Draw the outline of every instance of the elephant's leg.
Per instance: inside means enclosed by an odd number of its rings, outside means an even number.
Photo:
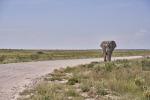
[[[109,56],[109,61],[111,61],[111,53]]]
[[[106,52],[103,52],[104,61],[105,63],[107,58],[106,57]]]
[[[104,54],[104,62],[106,62],[106,54]]]
[[[104,62],[106,62],[106,58],[107,60],[106,55],[107,55],[106,48],[103,48],[103,52]]]
[[[106,59],[107,63],[109,61],[108,58],[109,60],[109,55],[106,55]]]

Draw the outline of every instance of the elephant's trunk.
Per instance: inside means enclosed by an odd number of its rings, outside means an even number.
[[[111,55],[113,54],[109,53],[107,56],[107,61],[111,61]]]

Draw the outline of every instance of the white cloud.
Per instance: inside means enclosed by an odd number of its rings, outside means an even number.
[[[139,31],[135,33],[136,36],[140,37],[143,36],[141,37],[148,35],[148,31],[145,29],[140,29]]]

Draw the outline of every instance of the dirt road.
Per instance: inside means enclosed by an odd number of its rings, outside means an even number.
[[[81,59],[63,60],[48,61],[30,62],[20,63],[4,64],[0,64],[0,100],[15,100],[16,97],[18,93],[28,85],[33,82],[33,80],[51,72],[55,69],[57,68],[69,66],[73,66],[81,64],[86,64],[95,61],[101,61],[104,59],[100,58],[102,59],[94,58],[90,59]],[[118,59],[129,59],[142,58],[142,56],[134,56],[130,57],[117,57],[113,58],[113,60]]]

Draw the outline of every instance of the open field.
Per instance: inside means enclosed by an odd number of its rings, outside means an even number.
[[[0,49],[0,62],[1,64],[10,63],[24,62],[37,61],[51,60],[68,59],[76,59],[93,58],[97,58],[102,57],[102,53],[101,50],[95,50],[97,49],[93,50],[27,50],[11,49]],[[150,55],[150,50],[115,50],[113,54],[113,56],[137,56],[141,55],[142,56],[146,55]]]
[[[45,76],[42,81],[33,88],[31,89],[25,90],[24,92],[20,93],[23,97],[18,100],[150,100],[150,58],[142,58],[144,59],[124,60],[118,60],[111,62],[107,63],[101,62],[94,62],[90,64],[84,64],[74,67],[61,68]],[[147,69],[143,68],[147,66]]]

